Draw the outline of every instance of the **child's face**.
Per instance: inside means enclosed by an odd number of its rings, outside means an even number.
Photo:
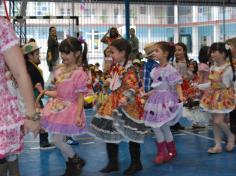
[[[189,67],[189,69],[192,73],[194,70],[195,65],[192,63],[190,63],[188,69]]]
[[[66,54],[68,53],[61,52],[61,56],[63,64],[68,65],[73,65],[77,63],[77,59],[79,56],[79,52],[75,53],[70,51],[70,53]]]
[[[39,65],[40,64],[40,60],[39,57],[40,59],[39,50],[37,50],[33,52],[34,53],[29,54],[29,57],[34,64]]]
[[[177,61],[180,60],[178,61],[183,60],[185,59],[185,53],[182,47],[177,45],[175,47],[175,54],[174,52]]]
[[[110,46],[111,53],[111,57],[112,57],[114,63],[120,63],[124,61],[125,59],[125,51],[120,51],[116,48],[114,46]]]
[[[212,51],[211,53],[211,57],[213,61],[217,63],[223,60],[225,60],[225,53],[221,53],[218,51]]]
[[[236,45],[231,45],[231,51],[233,60],[234,59],[236,59]]]
[[[153,54],[154,59],[157,60],[161,62],[166,60],[167,56],[167,53],[166,55],[167,52],[164,52],[157,44],[157,46]]]

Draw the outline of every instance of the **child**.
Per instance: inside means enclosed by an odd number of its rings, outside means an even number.
[[[178,122],[179,119],[182,115],[183,104],[178,102],[184,100],[184,99],[181,87],[182,81],[181,75],[168,63],[170,58],[172,57],[174,48],[167,42],[156,42],[156,48],[153,55],[155,59],[159,61],[160,66],[153,69],[151,73],[151,77],[153,81],[152,86],[153,90],[147,93],[146,96],[150,95],[145,105],[144,110],[145,110],[144,117],[145,125],[151,127],[157,139],[156,146],[157,144],[158,153],[155,158],[154,163],[159,164],[166,162],[172,159],[176,156],[176,150],[175,145],[173,140],[173,136],[170,130],[170,125],[173,125]]]
[[[82,168],[85,164],[85,161],[80,158],[75,152],[72,147],[65,142],[65,136],[74,136],[79,135],[85,132],[85,126],[86,122],[85,117],[85,113],[83,107],[84,98],[84,94],[87,90],[86,85],[88,77],[83,68],[87,65],[86,54],[83,53],[81,43],[75,38],[69,37],[61,42],[59,49],[61,53],[63,64],[56,69],[54,74],[56,90],[54,91],[43,91],[44,94],[54,98],[48,102],[42,111],[42,127],[53,134],[52,140],[56,146],[62,153],[66,162],[66,167],[65,176],[70,176],[74,174],[78,174]],[[80,56],[85,56],[83,58]]]
[[[18,163],[17,155],[23,151],[23,145],[24,141],[23,136],[23,128],[25,133],[28,131],[32,131],[35,135],[39,132],[40,126],[39,120],[39,116],[35,109],[32,90],[32,86],[25,65],[24,59],[21,51],[18,45],[19,41],[16,35],[10,22],[0,16],[0,91],[0,102],[1,106],[0,121],[0,175],[6,176],[9,168],[9,175],[20,175]],[[20,108],[18,106],[18,98],[16,94],[16,90],[13,90],[13,95],[7,84],[9,80],[6,79],[11,79],[10,82],[14,83],[11,77],[11,73],[16,81],[19,91],[25,106],[25,113],[20,112]],[[6,69],[6,65],[9,69],[10,73],[5,73]]]
[[[222,152],[221,139],[221,129],[225,133],[227,137],[227,141],[226,150],[228,151],[232,151],[234,147],[234,143],[235,139],[234,135],[231,132],[226,122],[225,123],[225,118],[227,114],[234,110],[235,105],[234,102],[234,92],[232,84],[233,78],[233,73],[229,63],[228,65],[226,58],[229,56],[230,60],[232,60],[230,50],[226,49],[225,43],[218,42],[220,43],[213,43],[210,48],[210,57],[214,60],[215,64],[211,68],[209,78],[210,83],[205,83],[206,90],[201,100],[201,104],[200,105],[203,109],[211,114],[213,122],[213,128],[215,143],[214,147],[208,149],[208,153],[215,154],[213,153],[218,153]],[[204,86],[197,86],[203,90]]]
[[[234,85],[235,101],[235,105],[236,103],[236,83],[235,79],[236,71],[235,73],[236,67],[236,38],[231,38],[226,41],[227,44],[230,45],[232,57],[232,61],[231,65],[232,63],[234,70]],[[236,136],[236,117],[235,119],[236,115],[236,105],[234,110],[230,112],[230,128],[232,133]]]
[[[208,82],[208,80],[210,69],[208,63],[209,65],[209,48],[208,46],[204,46],[200,49],[198,58],[199,62],[198,71],[199,80],[199,84],[202,84]]]
[[[186,101],[184,104],[183,116],[188,118],[192,123],[192,127],[195,128],[204,128],[207,123],[208,125],[208,113],[202,111],[199,107],[200,96],[200,92],[198,88],[197,90],[196,84],[197,85],[199,81],[198,72],[198,65],[196,61],[192,59],[192,60],[189,61],[188,69],[189,75],[194,75],[190,77],[192,78],[185,81],[188,83],[184,92],[184,96],[186,100]]]
[[[129,149],[131,157],[131,163],[129,167],[124,172],[125,175],[132,175],[138,171],[142,170],[142,165],[140,159],[140,144],[143,140],[146,128],[142,122],[143,108],[139,101],[137,94],[139,89],[138,82],[139,82],[136,69],[129,64],[128,61],[129,55],[131,51],[131,47],[128,41],[124,39],[117,39],[111,43],[110,47],[112,54],[113,61],[116,63],[113,67],[111,71],[111,75],[110,88],[112,92],[106,100],[101,106],[98,110],[96,115],[94,119],[92,120],[91,125],[90,133],[97,138],[103,140],[106,144],[107,151],[109,160],[108,165],[100,172],[107,173],[119,170],[118,157],[118,143],[122,141],[123,137],[129,140]],[[133,100],[128,103],[126,100],[127,92],[132,90],[134,91],[133,96]],[[121,110],[118,110],[119,106],[122,106]],[[114,124],[116,124],[116,129],[114,125]]]

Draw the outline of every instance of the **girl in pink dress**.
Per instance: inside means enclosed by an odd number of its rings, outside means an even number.
[[[65,142],[65,136],[76,136],[86,132],[85,124],[86,126],[85,114],[83,106],[84,100],[84,95],[87,91],[86,85],[88,77],[83,67],[87,65],[86,53],[86,48],[82,53],[82,47],[80,42],[75,38],[69,37],[61,42],[59,49],[61,53],[63,64],[57,67],[54,73],[55,85],[56,90],[52,91],[44,91],[40,92],[48,96],[53,97],[46,105],[42,110],[42,127],[49,132],[53,133],[53,141],[57,148],[61,150],[66,162],[66,167],[65,176],[70,176],[74,174],[78,174],[83,166],[85,165],[85,161],[80,158],[75,152],[72,147]]]
[[[11,24],[6,20],[0,17],[0,98],[0,103],[1,107],[0,116],[0,175],[7,175],[7,166],[11,175],[19,175],[18,162],[16,154],[21,153],[23,149],[23,124],[26,133],[29,130],[37,134],[39,130],[39,121],[36,121],[36,115],[34,105],[33,95],[31,83],[30,79],[27,73],[22,53],[18,45],[19,41],[14,32]],[[18,104],[18,99],[15,95],[11,94],[10,90],[7,85],[7,78],[5,74],[6,69],[6,65],[8,66],[10,71],[13,75],[18,85],[20,92],[25,104],[26,110],[26,114],[21,113]],[[25,115],[28,117],[24,119]]]

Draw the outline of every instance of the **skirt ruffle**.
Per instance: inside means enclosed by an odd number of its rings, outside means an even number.
[[[121,142],[123,137],[122,136],[116,129],[113,125],[113,119],[104,118],[98,115],[96,115],[92,120],[90,125],[89,134],[97,139],[101,140],[107,143],[117,143]]]
[[[144,125],[144,121],[142,121],[136,120],[129,116],[127,112],[126,112],[122,109],[118,109],[120,110],[114,110],[113,113],[114,122],[113,124],[116,129],[123,137],[129,141],[135,142],[138,143],[143,143],[145,135],[149,132],[148,128]]]

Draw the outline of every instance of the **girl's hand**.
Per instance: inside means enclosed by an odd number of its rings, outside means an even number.
[[[77,117],[76,121],[76,125],[79,127],[84,127],[83,121],[81,117]]]
[[[40,130],[40,122],[39,120],[35,121],[31,120],[26,118],[25,120],[24,118],[24,133],[27,134],[28,132],[32,132],[34,135],[35,138],[38,134]]]
[[[186,100],[187,99],[183,96],[180,96],[179,99],[181,102],[185,102]]]

